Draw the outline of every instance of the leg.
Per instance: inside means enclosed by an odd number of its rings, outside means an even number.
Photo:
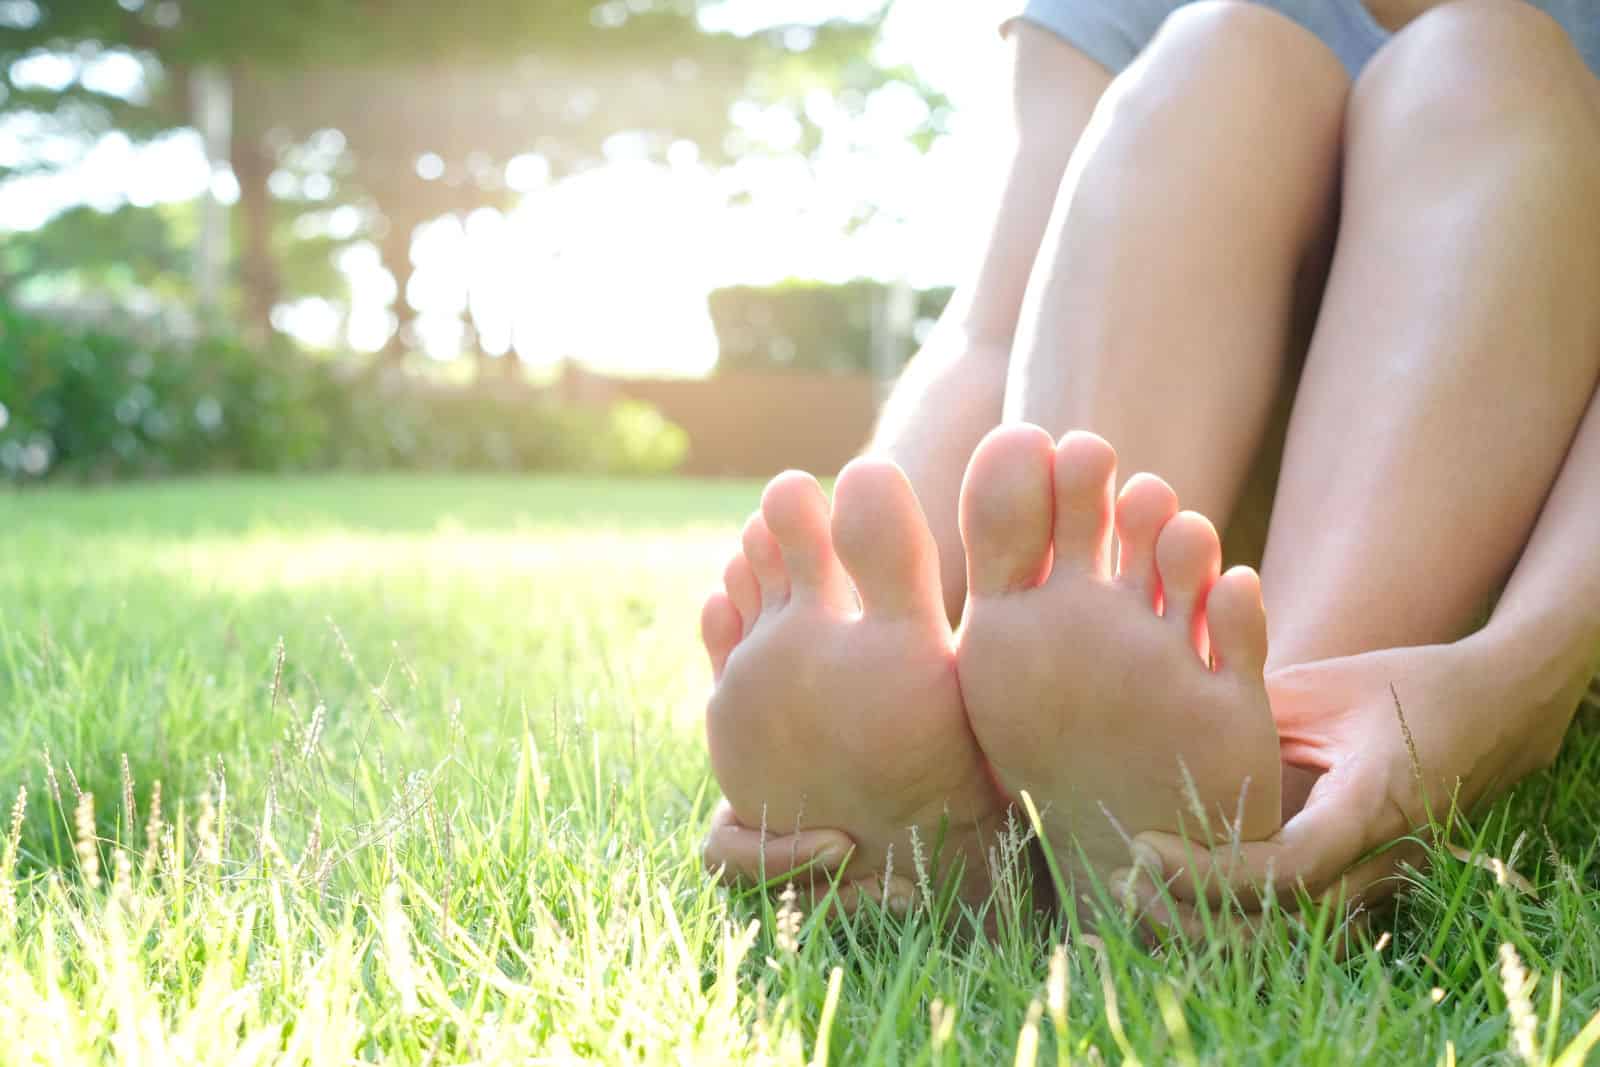
[[[976,443],[1000,421],[1006,370],[1027,279],[1027,265],[1035,259],[1067,160],[1111,76],[1103,68],[1045,30],[1021,21],[1013,30],[1013,110],[1010,116],[1012,145],[976,275],[960,287],[930,340],[909,366],[887,403],[869,453],[895,461],[906,472],[928,516],[939,548],[943,591],[952,622],[958,618],[965,596],[965,561],[957,525],[957,501],[961,479]]]
[[[1243,4],[1207,3],[1184,8],[1111,89],[1069,168],[1045,257],[1034,273],[1026,306],[1034,311],[1007,399],[1015,415],[1118,432],[1136,463],[1163,464],[1213,508],[1228,508],[1261,432],[1281,370],[1298,270],[1328,218],[1346,81],[1338,61],[1312,36],[1277,14]],[[958,650],[958,670],[974,733],[1008,791],[1029,791],[1044,813],[1044,828],[1058,859],[1103,875],[1128,861],[1124,833],[1185,827],[1201,839],[1227,822],[1247,837],[1264,836],[1278,827],[1280,758],[1262,679],[1266,633],[1256,576],[1245,568],[1220,577],[1217,533],[1199,513],[1177,513],[1178,493],[1148,473],[1131,479],[1113,504],[1118,458],[1104,439],[1076,430],[1056,448],[1038,427],[1006,427],[991,434],[975,454],[962,493],[962,527],[968,551],[969,598]],[[1264,128],[1275,132],[1272,161],[1254,153]],[[1218,262],[1229,264],[1228,286],[1214,285]],[[1121,543],[1120,560],[1110,552],[1113,526]],[[1198,344],[1198,368],[1184,358]]]
[[[1470,627],[1521,551],[1590,397],[1600,365],[1600,131],[1594,81],[1559,27],[1529,5],[1470,0],[1445,5],[1417,19],[1374,60],[1357,85],[1350,104],[1341,232],[1317,330],[1298,393],[1263,568],[1272,633],[1272,667],[1383,648],[1449,640]]]
[[[765,877],[765,857],[774,856],[773,871],[822,851],[844,852],[851,841],[834,831],[791,834],[798,824],[842,827],[856,834],[861,850],[853,869],[870,872],[904,822],[894,812],[949,780],[949,769],[979,759],[965,720],[938,714],[957,694],[946,622],[891,641],[897,656],[858,638],[887,628],[862,622],[836,583],[811,603],[827,610],[772,612],[784,622],[757,624],[779,600],[757,590],[756,564],[779,574],[806,569],[806,560],[833,559],[833,547],[806,539],[827,527],[824,506],[802,481],[785,477],[769,488],[768,505],[795,521],[771,523],[780,543],[778,564],[739,552],[727,567],[726,590],[707,601],[701,624],[718,682],[707,724],[717,773],[733,807],[720,810],[706,847],[706,862],[739,880]],[[1029,265],[1036,253],[1069,154],[1110,76],[1097,64],[1043,30],[1021,23],[1014,34],[1013,148],[977,276],[961,288],[930,341],[895,389],[870,450],[901,465],[916,493],[908,502],[880,459],[840,477],[834,527],[882,545],[930,537],[916,498],[932,521],[933,565],[891,568],[900,602],[933,603],[954,619],[965,599],[965,562],[955,517],[960,478],[979,438],[999,421],[1006,365]],[[861,717],[841,720],[841,711],[859,707],[876,700],[893,726],[943,731],[941,744],[910,754],[893,732],[870,732],[886,748],[872,755],[862,748]],[[884,484],[882,498],[846,492],[864,469]],[[929,680],[941,662],[946,670],[939,701],[929,702]],[[828,805],[842,795],[862,800],[862,789],[877,789],[873,804]],[[764,521],[753,524],[747,544],[765,552]],[[881,773],[887,763],[911,771],[912,780]],[[794,740],[815,761],[796,764]],[[869,599],[864,618],[882,619]],[[893,781],[906,787],[907,797],[894,798]],[[799,797],[809,793],[814,801],[802,813]],[[850,561],[850,547],[840,541],[838,554]],[[785,708],[784,723],[772,718],[777,705]],[[783,838],[768,843],[767,826]],[[921,763],[936,751],[939,765]]]
[[[1006,417],[1033,422],[1058,435],[1072,428],[1094,430],[1117,445],[1124,472],[1155,471],[1172,484],[1186,503],[1221,521],[1229,517],[1279,389],[1292,317],[1297,274],[1330,226],[1347,77],[1337,59],[1310,34],[1275,13],[1248,4],[1212,2],[1187,5],[1170,18],[1146,53],[1108,91],[1068,168],[1042,255],[1031,278],[1007,394]]]

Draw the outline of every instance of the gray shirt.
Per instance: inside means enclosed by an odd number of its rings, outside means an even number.
[[[1191,0],[1026,0],[1019,17],[1055,33],[1115,73],[1121,72],[1146,45],[1169,14]],[[1356,76],[1381,46],[1394,35],[1376,21],[1360,0],[1251,0],[1283,14],[1310,30],[1336,53],[1352,76]],[[1591,70],[1600,75],[1600,11],[1596,11],[1596,0],[1526,0],[1552,16],[1566,29]]]

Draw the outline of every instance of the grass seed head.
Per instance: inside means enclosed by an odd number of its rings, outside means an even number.
[[[20,786],[10,812],[10,816],[4,851],[0,855],[0,872],[9,876],[19,851],[22,831],[26,813],[27,791],[25,786]]]
[[[300,751],[301,761],[308,761],[317,754],[326,719],[326,706],[319,701],[315,707],[305,729]]]
[[[90,890],[98,890],[100,886],[99,856],[96,836],[93,792],[80,792],[74,814],[75,850],[84,883]]]
[[[919,892],[925,905],[931,909],[934,903],[930,868],[926,851],[921,840],[919,829],[915,826],[910,826],[910,836],[913,865]]]
[[[1046,1003],[1052,1023],[1058,1033],[1065,1031],[1067,1020],[1067,1000],[1068,986],[1067,947],[1065,943],[1059,943],[1052,952],[1048,970],[1046,994]]]
[[[199,804],[200,810],[196,820],[195,830],[200,860],[206,865],[213,866],[221,863],[221,842],[217,829],[217,807],[210,790],[201,793]]]
[[[51,758],[49,746],[45,745],[42,752],[47,786],[59,809],[62,803],[60,784]]]
[[[286,648],[284,638],[280,636],[275,647],[274,658],[274,672],[270,692],[269,710],[275,710],[282,690],[281,686],[286,658]]]
[[[8,934],[15,929],[18,912],[18,906],[13,874],[20,845],[21,832],[25,816],[27,795],[25,786],[20,786],[17,797],[11,809],[10,821],[3,851],[0,851],[0,934]]]
[[[1537,1037],[1538,1020],[1532,1002],[1532,992],[1537,980],[1529,975],[1523,962],[1516,950],[1508,941],[1500,944],[1499,955],[1501,986],[1507,1001],[1507,1010],[1511,1023],[1511,1049],[1525,1064],[1542,1063]]]
[[[399,995],[401,1013],[407,1017],[416,1016],[420,1007],[417,991],[418,979],[411,943],[411,924],[403,908],[401,886],[396,882],[391,882],[384,891],[381,906],[383,952],[388,966],[388,977]]]
[[[112,851],[112,870],[111,899],[114,905],[127,909],[132,904],[133,875],[132,862],[126,849],[116,846]]]
[[[159,851],[163,827],[162,823],[161,802],[162,789],[160,780],[156,779],[152,784],[149,800],[149,810],[146,817],[145,827],[146,865],[154,863]]]
[[[774,940],[780,951],[791,955],[799,950],[799,934],[802,922],[802,915],[797,905],[798,895],[794,884],[791,880],[779,896],[779,907],[775,916]]]
[[[134,781],[126,752],[120,754],[120,763],[124,825],[127,833],[131,833],[132,827],[137,823],[137,817],[134,790]]]
[[[957,1014],[955,1010],[946,1005],[942,999],[935,997],[929,1005],[931,1040],[935,1059],[941,1059],[944,1051],[953,1035]]]

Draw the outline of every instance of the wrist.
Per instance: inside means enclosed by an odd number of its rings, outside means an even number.
[[[1548,621],[1494,618],[1482,629],[1456,643],[1465,665],[1471,670],[1475,686],[1489,693],[1498,705],[1527,723],[1534,731],[1563,734],[1595,672],[1600,646],[1588,632],[1574,634],[1574,628]]]

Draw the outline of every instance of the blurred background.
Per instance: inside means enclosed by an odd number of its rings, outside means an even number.
[[[864,441],[883,393],[968,267],[1005,86],[997,5],[850,0],[0,0],[0,480],[99,479],[224,470],[420,469],[765,475],[790,465],[831,473]]]

